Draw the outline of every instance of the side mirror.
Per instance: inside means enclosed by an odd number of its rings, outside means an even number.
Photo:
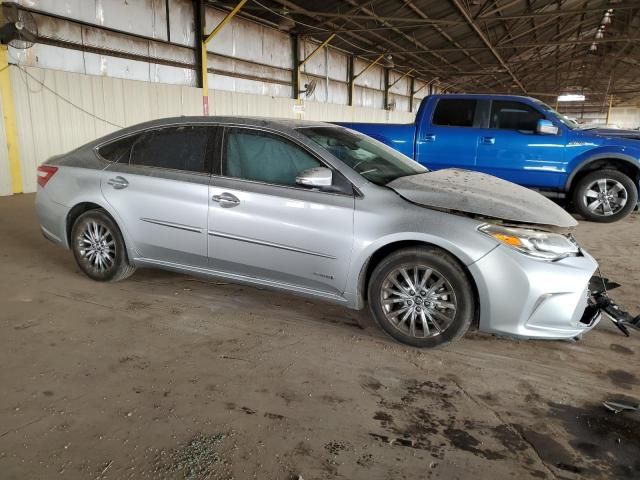
[[[328,187],[332,185],[332,173],[331,169],[324,167],[316,167],[303,170],[296,178],[296,184],[309,187],[316,187],[320,188],[324,187]]]
[[[536,129],[536,133],[544,135],[557,135],[559,130],[557,126],[553,124],[550,120],[540,119],[537,123]]]

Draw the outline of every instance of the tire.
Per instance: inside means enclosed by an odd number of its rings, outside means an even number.
[[[584,219],[595,222],[608,223],[618,221],[630,214],[636,206],[638,201],[638,193],[637,188],[633,180],[621,171],[610,169],[602,169],[588,174],[581,178],[576,184],[573,191],[573,202],[576,210]],[[603,185],[606,185],[604,193],[601,189]]]
[[[380,326],[392,337],[402,343],[421,348],[433,348],[444,347],[465,334],[473,320],[476,307],[473,286],[462,267],[455,258],[440,249],[428,247],[400,249],[384,259],[375,267],[368,285],[368,303],[370,312]],[[412,288],[416,283],[415,276],[417,270],[418,284],[425,283],[423,288]],[[408,281],[402,273],[403,268],[408,276]],[[411,327],[412,319],[414,327],[413,333]],[[427,276],[427,269],[432,273]]]
[[[71,239],[71,246],[77,263],[80,269],[90,278],[97,281],[113,282],[126,279],[135,272],[135,266],[129,264],[124,241],[121,233],[117,225],[109,215],[102,209],[88,210],[77,218],[72,228]]]

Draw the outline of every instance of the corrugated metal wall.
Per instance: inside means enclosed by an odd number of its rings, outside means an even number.
[[[63,153],[116,129],[152,119],[180,115],[200,115],[202,106],[201,90],[190,86],[164,84],[90,75],[31,67],[23,70],[11,65],[10,70],[16,109],[24,192],[33,192],[36,188],[36,167],[50,156]],[[303,101],[304,113],[293,111],[297,101],[289,98],[216,90],[210,90],[210,115],[250,115],[332,121],[356,121],[360,120],[405,123],[413,121],[413,113],[384,110],[308,101]],[[0,195],[10,195],[6,146],[1,142],[4,149],[0,148]]]
[[[201,90],[197,89],[194,13],[192,0],[169,0],[169,19],[164,0],[129,1],[113,0],[18,0],[19,4],[34,11],[42,42],[26,50],[9,49],[9,62],[18,65],[10,67],[18,127],[24,192],[33,192],[36,185],[35,168],[46,158],[69,150],[117,128],[156,118],[177,115],[200,115],[202,110]],[[384,68],[376,64],[355,80],[353,107],[348,107],[348,53],[327,47],[304,64],[300,77],[301,87],[312,80],[318,82],[315,92],[307,98],[303,95],[302,107],[292,97],[293,37],[286,32],[245,18],[235,17],[208,46],[210,114],[286,117],[331,121],[411,122],[414,114],[409,112],[410,82],[408,77],[402,79],[389,90],[390,111],[384,108]],[[0,141],[0,195],[11,194],[6,144]],[[304,59],[319,45],[316,38],[300,37],[298,57]],[[208,7],[205,12],[207,32],[219,23],[226,12]],[[413,112],[430,89],[424,88],[414,95]],[[355,73],[367,67],[367,61],[355,59]],[[388,75],[391,83],[403,73],[391,70]],[[416,79],[414,89],[418,90],[426,82]],[[4,125],[0,123],[0,138],[4,138]]]

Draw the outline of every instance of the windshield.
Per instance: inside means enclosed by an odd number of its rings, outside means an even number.
[[[558,112],[554,109],[546,104],[534,98],[535,101],[542,109],[551,114],[567,127],[573,130],[580,129],[580,125],[575,121],[564,115]]]
[[[339,127],[314,127],[310,128],[304,127],[297,130],[328,151],[366,179],[378,185],[384,185],[398,178],[428,172],[426,168],[414,161],[380,142],[361,134]]]

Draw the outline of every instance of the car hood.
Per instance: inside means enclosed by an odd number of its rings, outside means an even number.
[[[595,135],[605,137],[614,137],[630,139],[635,140],[640,140],[640,131],[636,130],[613,129],[601,128],[589,128],[581,131],[587,134]]]
[[[577,226],[577,221],[565,211],[550,200],[531,190],[486,174],[457,169],[445,169],[411,176],[402,177],[390,182],[387,186],[406,199],[414,203],[437,209],[467,213],[506,221],[511,223],[541,225],[566,229]]]

